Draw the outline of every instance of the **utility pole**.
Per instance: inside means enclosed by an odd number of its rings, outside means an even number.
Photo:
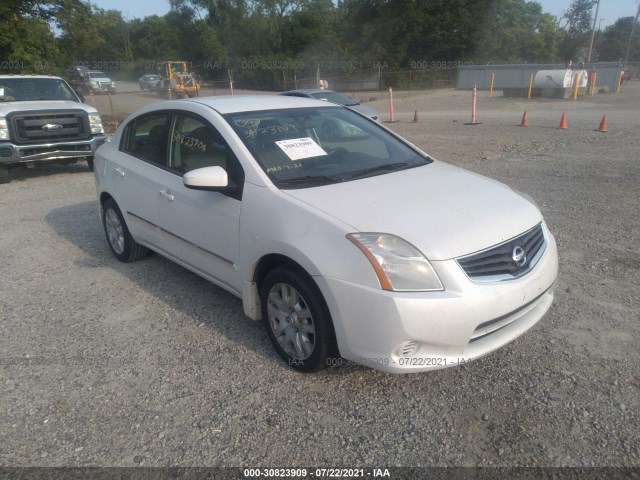
[[[625,56],[625,64],[628,63],[630,55],[633,37],[634,35],[640,14],[640,3],[639,3],[637,12],[632,29],[628,45]]]
[[[596,24],[598,16],[600,4],[600,0],[598,0],[596,8],[596,11],[593,23],[592,33],[589,51],[587,61],[588,64],[591,60],[591,58],[593,47],[595,34]]]

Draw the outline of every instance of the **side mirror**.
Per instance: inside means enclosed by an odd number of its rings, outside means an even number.
[[[227,173],[221,166],[213,166],[209,167],[205,167],[192,170],[183,175],[183,182],[185,187],[198,190],[220,191],[225,190],[230,187]]]
[[[80,99],[81,103],[86,103],[86,101],[85,97],[81,94],[77,93],[78,98]]]

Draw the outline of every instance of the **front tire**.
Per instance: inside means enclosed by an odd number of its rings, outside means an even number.
[[[113,199],[108,199],[103,206],[103,225],[109,245],[114,255],[119,261],[127,263],[135,261],[145,257],[148,253],[148,249],[136,243],[130,233],[119,208]]]
[[[86,158],[87,166],[89,171],[92,172],[94,171],[94,158],[92,157],[88,157]]]
[[[288,365],[301,372],[308,373],[319,371],[330,365],[332,357],[338,357],[334,331],[330,314],[318,287],[308,275],[278,267],[267,275],[261,285],[260,293],[262,316],[268,334],[276,350]]]
[[[9,167],[0,167],[0,184],[4,184],[12,182],[11,181],[11,172]]]

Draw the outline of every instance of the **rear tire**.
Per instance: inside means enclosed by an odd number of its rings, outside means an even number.
[[[135,261],[147,256],[149,252],[147,248],[136,243],[130,233],[119,208],[113,199],[109,199],[104,204],[102,222],[109,245],[115,257],[120,261],[126,263]]]
[[[306,373],[319,371],[332,364],[331,359],[339,357],[330,313],[320,291],[315,283],[306,273],[280,268],[276,268],[267,274],[260,289],[262,316],[268,335],[280,356],[294,369]]]

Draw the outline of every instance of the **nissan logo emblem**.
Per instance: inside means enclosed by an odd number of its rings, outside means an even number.
[[[513,248],[512,255],[512,259],[513,263],[517,266],[520,267],[524,266],[527,260],[526,253],[524,249],[520,246],[517,246]]]
[[[49,123],[42,126],[42,130],[49,131],[59,130],[63,128],[63,126],[59,124]]]

